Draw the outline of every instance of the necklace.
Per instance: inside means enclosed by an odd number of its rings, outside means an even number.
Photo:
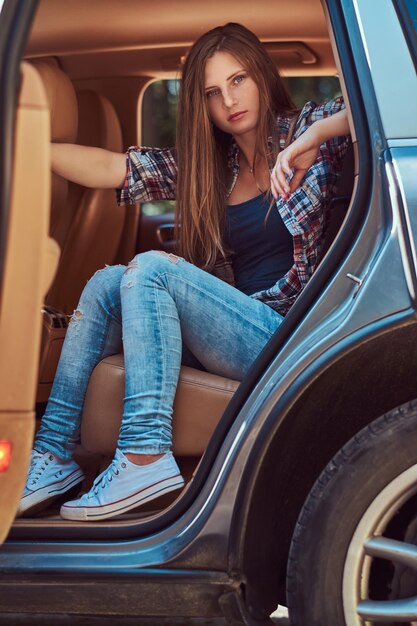
[[[255,166],[255,162],[251,167],[250,165],[245,163],[244,166],[247,167],[249,173],[254,179],[255,184],[259,192],[263,194],[265,193],[265,190],[260,187],[257,180],[255,170],[254,172]],[[241,166],[242,168],[242,163]]]
[[[265,190],[261,189],[261,188],[259,185],[254,172],[254,168],[248,166],[248,170],[251,175],[253,176],[254,180],[254,181],[259,192],[263,194],[264,192],[265,194]]]

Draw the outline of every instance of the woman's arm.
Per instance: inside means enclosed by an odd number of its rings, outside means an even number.
[[[126,155],[122,153],[116,153],[99,148],[82,146],[71,144],[63,144],[53,143],[51,146],[51,168],[57,174],[71,181],[87,187],[98,188],[117,188],[122,186],[126,173]]]
[[[321,144],[331,138],[350,134],[346,109],[344,109],[335,114],[317,121],[312,124],[309,128],[284,150],[279,153],[277,160],[271,175],[271,190],[274,197],[278,199],[281,194],[285,200],[298,187],[305,174],[316,159]],[[292,176],[290,183],[287,182],[286,175]]]

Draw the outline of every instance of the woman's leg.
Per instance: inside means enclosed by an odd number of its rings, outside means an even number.
[[[117,352],[121,349],[120,281],[126,268],[122,266],[110,266],[97,272],[89,281],[83,291],[77,309],[71,317],[48,404],[33,446],[40,452],[51,452],[64,460],[69,460],[72,456],[75,446],[79,441],[80,419],[86,391],[91,373],[96,364],[104,357]]]
[[[182,486],[184,482],[170,450],[172,408],[181,363],[182,339],[206,370],[236,379],[242,377],[282,321],[282,317],[264,304],[251,298],[178,257],[158,252],[149,252],[137,256],[129,265],[121,281],[121,300],[126,379],[124,411],[116,455],[111,465],[96,480],[91,490],[80,498],[62,505],[61,514],[66,519],[90,521],[105,519],[124,512]],[[145,455],[157,455],[155,461],[144,465],[136,464]]]
[[[87,284],[83,292],[77,309],[72,316],[65,339],[50,398],[35,441],[25,488],[18,510],[18,515],[31,512],[45,506],[51,500],[64,493],[83,480],[83,472],[72,458],[73,451],[79,439],[80,417],[90,375],[95,365],[105,356],[116,352],[121,348],[120,282],[125,266],[113,266],[97,272]]]
[[[178,257],[157,252],[150,252],[136,256],[129,265],[121,281],[122,316],[126,374],[126,392],[123,417],[118,446],[121,451],[139,454],[158,454],[169,450],[171,446],[171,428],[172,408],[180,369],[182,340],[208,371],[237,380],[241,379],[282,321],[282,317],[265,304],[247,296],[229,285]]]

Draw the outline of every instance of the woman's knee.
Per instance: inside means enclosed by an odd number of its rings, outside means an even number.
[[[161,251],[153,250],[138,254],[132,259],[125,270],[122,282],[122,286],[128,286],[132,283],[134,275],[148,276],[157,276],[172,268],[172,265],[177,265],[181,258],[176,255]]]
[[[100,301],[104,299],[110,303],[117,301],[119,301],[120,285],[121,279],[125,270],[125,266],[121,265],[112,265],[99,270],[90,278],[83,290],[80,300],[80,306],[83,302],[92,301]]]

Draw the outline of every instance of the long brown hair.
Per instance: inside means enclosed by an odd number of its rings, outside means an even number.
[[[225,256],[222,235],[228,184],[231,172],[228,168],[227,159],[231,136],[214,126],[209,117],[205,89],[205,67],[207,60],[219,51],[229,52],[240,62],[258,86],[259,92],[259,115],[255,151],[267,160],[278,155],[279,145],[274,138],[276,134],[276,117],[281,114],[294,114],[296,109],[280,76],[276,67],[255,34],[240,24],[230,23],[210,30],[196,41],[188,53],[183,68],[179,99],[177,126],[178,177],[177,184],[177,230],[180,247],[180,254],[193,263],[210,271],[219,256]],[[267,154],[267,139],[273,137],[273,155]]]

